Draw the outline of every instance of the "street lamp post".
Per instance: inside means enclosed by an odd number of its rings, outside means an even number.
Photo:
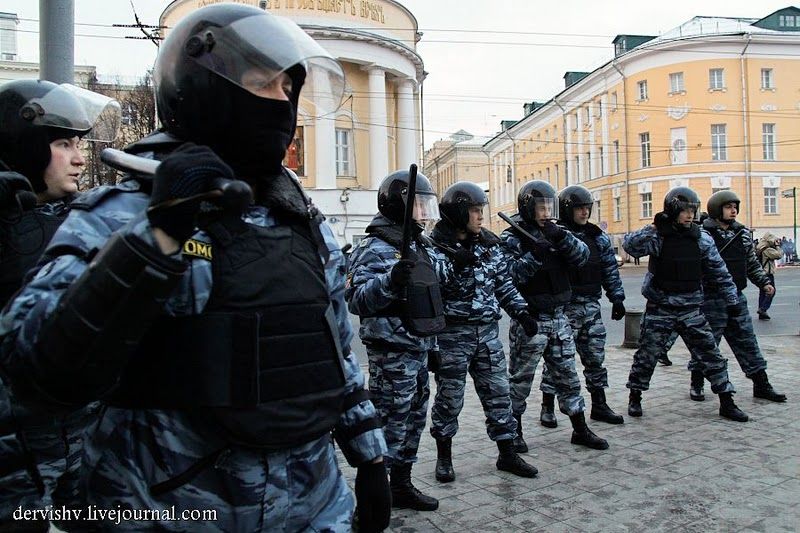
[[[791,197],[793,200],[793,243],[797,244],[797,197],[796,192],[797,188],[796,186],[789,189],[782,191],[782,196],[786,198]]]

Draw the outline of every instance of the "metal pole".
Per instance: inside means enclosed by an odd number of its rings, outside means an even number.
[[[40,66],[40,79],[58,83],[74,83],[74,0],[39,0],[40,24],[39,36]]]

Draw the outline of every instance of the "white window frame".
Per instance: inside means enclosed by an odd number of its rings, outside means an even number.
[[[775,215],[773,214],[778,214],[778,187],[763,187],[764,195],[764,214]]]
[[[724,68],[714,68],[709,70],[709,90],[713,91],[718,90],[722,90],[726,88],[725,81]]]
[[[637,101],[641,101],[648,100],[648,91],[647,80],[642,80],[637,82],[637,93],[638,97]]]
[[[620,221],[621,219],[621,196],[613,199],[614,201],[614,221]]]
[[[727,124],[711,124],[711,139],[712,161],[727,161]]]
[[[774,161],[777,159],[776,152],[776,123],[762,123],[762,156],[765,161]]]
[[[613,142],[615,157],[615,174],[620,172],[620,151],[619,140],[614,140]]]
[[[770,68],[761,68],[761,89],[766,90],[771,90],[775,89],[774,76],[774,69]]]
[[[684,93],[685,91],[684,77],[683,72],[675,72],[669,74],[670,86],[670,94],[677,94]]]
[[[604,170],[605,157],[604,146],[599,146],[598,149],[599,165],[598,176],[602,176],[605,175]]]
[[[652,207],[652,192],[645,193],[640,193],[640,205],[641,217],[639,218],[645,219],[649,219],[653,217]]]
[[[354,175],[352,171],[353,167],[352,146],[353,130],[345,128],[335,128],[335,152],[336,176],[353,177]],[[343,134],[344,138],[339,136]],[[346,142],[342,143],[343,139]]]
[[[616,91],[615,91],[611,93],[611,111],[614,112],[617,110],[618,106],[618,96]]]
[[[650,142],[650,137],[649,132],[644,132],[639,134],[640,145],[641,149],[641,167],[646,168],[650,167],[652,163],[651,159]]]

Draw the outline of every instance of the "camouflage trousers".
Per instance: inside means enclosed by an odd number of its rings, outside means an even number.
[[[96,406],[87,407],[64,415],[46,415],[32,413],[12,400],[4,386],[0,383],[0,531],[13,523],[13,511],[20,507],[24,510],[43,509],[47,506],[72,509],[84,509],[86,502],[80,481],[83,440],[88,427],[96,415]],[[38,527],[30,522],[24,523],[17,522],[17,526],[24,525],[34,530]],[[48,525],[43,520],[40,524],[43,531],[47,531]]]
[[[562,306],[551,312],[539,312],[534,314],[538,324],[538,334],[529,338],[516,320],[512,320],[509,332],[510,342],[509,375],[512,408],[515,415],[520,415],[525,412],[527,399],[530,393],[539,360],[544,358],[546,365],[546,372],[550,373],[549,381],[553,384],[561,412],[569,416],[585,411],[585,402],[580,393],[581,387],[575,364],[575,344],[572,331]]]
[[[435,375],[437,389],[431,413],[431,435],[436,439],[451,438],[458,432],[458,417],[463,407],[467,372],[471,376],[484,411],[488,436],[492,441],[512,439],[516,436],[516,421],[512,415],[506,359],[504,354],[497,321],[488,324],[474,325],[451,325],[437,335],[440,352],[440,367]]]
[[[711,384],[712,391],[716,393],[736,391],[729,380],[727,369],[727,361],[720,353],[709,323],[699,307],[690,307],[684,308],[663,306],[648,303],[641,322],[639,347],[635,353],[627,385],[629,389],[645,391],[649,389],[649,382],[654,371],[659,354],[663,353],[675,332],[680,335],[692,354],[702,362],[704,375]]]
[[[762,370],[766,370],[767,364],[760,350],[754,330],[745,295],[740,292],[738,305],[728,308],[724,300],[710,297],[703,302],[702,311],[708,321],[718,346],[724,336],[745,375],[749,378]],[[699,357],[693,354],[688,364],[689,370],[703,370],[703,364]],[[671,347],[677,337],[675,332],[667,346]]]
[[[577,352],[581,360],[587,390],[591,393],[608,387],[607,369],[603,366],[605,355],[606,329],[602,321],[600,301],[595,300],[574,301],[567,305],[565,311],[570,323],[573,333]],[[556,395],[556,388],[551,382],[551,375],[546,365],[543,371],[541,391]]]
[[[203,424],[181,411],[119,409],[110,407],[105,409],[98,425],[87,440],[84,464],[89,503],[101,509],[157,510],[158,517],[133,515],[133,520],[92,522],[104,530],[147,531],[257,532],[314,531],[351,532],[355,499],[339,469],[330,435],[283,450],[269,451],[235,445],[226,439],[215,426]]]
[[[366,346],[369,365],[369,387],[371,399],[381,420],[388,451],[384,459],[388,468],[394,463],[416,463],[420,439],[426,423],[428,402],[430,394],[426,352],[379,350],[373,346]]]

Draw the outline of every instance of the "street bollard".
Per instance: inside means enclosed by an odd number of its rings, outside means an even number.
[[[625,314],[624,335],[623,348],[638,348],[639,344],[641,319],[644,312],[639,309],[627,309]]]

